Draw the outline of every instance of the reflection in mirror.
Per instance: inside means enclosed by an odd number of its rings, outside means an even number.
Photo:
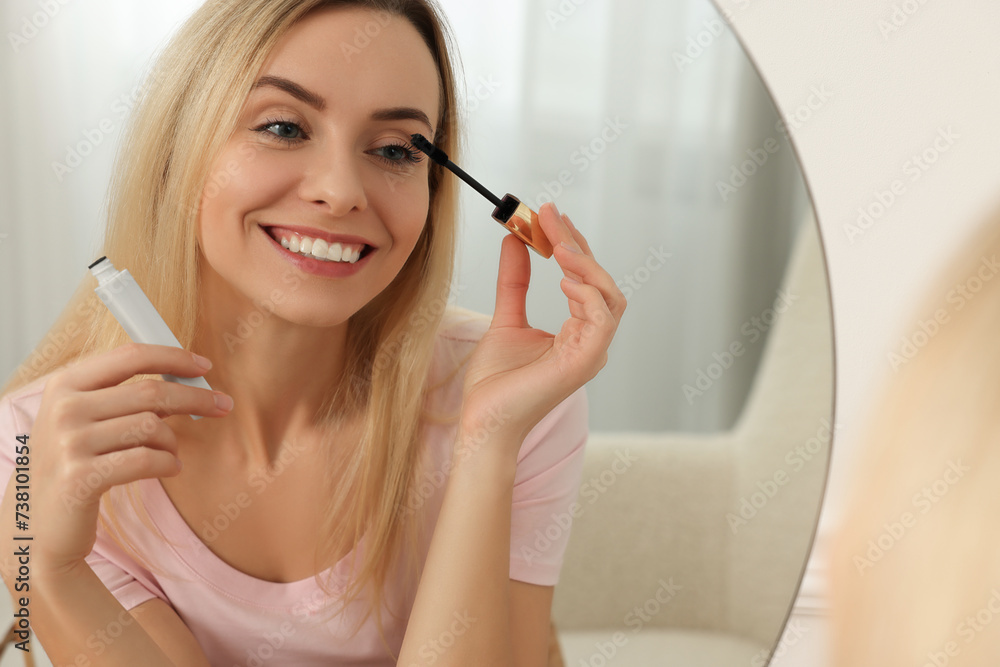
[[[565,665],[764,665],[778,641],[809,553],[827,471],[833,402],[833,347],[828,284],[815,218],[787,130],[762,82],[725,21],[707,0],[552,3],[529,0],[468,3],[444,1],[459,43],[466,78],[468,137],[464,166],[489,186],[513,193],[534,208],[552,199],[575,223],[630,302],[601,374],[587,385],[591,432],[582,484],[575,506],[536,536],[535,558],[564,530],[572,530],[552,612]],[[500,230],[490,228],[489,212],[473,192],[464,192],[459,303],[478,312],[492,312]],[[533,325],[554,332],[567,315],[556,266],[533,256],[528,316]],[[829,92],[819,85],[784,116],[793,127],[820,120]]]
[[[591,431],[578,499],[539,533],[525,560],[544,558],[551,544],[571,531],[552,611],[561,659],[567,666],[628,665],[764,665],[775,648],[808,555],[826,475],[832,420],[833,375],[829,293],[812,207],[785,129],[761,81],[723,20],[707,0],[480,0],[441,0],[458,42],[464,68],[466,141],[458,163],[494,192],[514,194],[535,210],[550,199],[571,217],[630,302],[604,368],[587,387]],[[201,0],[135,4],[116,0],[64,5],[37,30],[24,32],[39,8],[36,0],[14,0],[0,12],[12,34],[27,35],[4,56],[13,93],[0,98],[0,114],[11,126],[39,131],[0,137],[0,218],[32,221],[33,234],[59,243],[28,242],[0,227],[0,273],[15,290],[2,295],[2,312],[24,315],[0,318],[5,373],[29,355],[71,296],[80,272],[63,281],[47,278],[61,266],[84,266],[103,227],[102,204],[118,136],[136,99],[146,60]],[[492,314],[502,229],[489,217],[492,207],[469,189],[462,189],[459,266],[453,291],[457,305]],[[557,265],[533,255],[528,314],[531,325],[554,333],[568,314]],[[783,115],[796,124],[821,122],[828,91],[818,85]]]

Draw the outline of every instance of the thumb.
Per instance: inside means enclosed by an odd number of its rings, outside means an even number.
[[[490,328],[509,327],[519,327],[524,328],[529,327],[526,316],[526,296],[530,278],[530,259],[527,248],[524,243],[509,233],[502,241],[498,277],[495,311]]]

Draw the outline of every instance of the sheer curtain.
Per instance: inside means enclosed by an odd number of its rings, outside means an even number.
[[[97,255],[103,230],[104,201],[115,150],[126,117],[151,55],[199,3],[195,0],[144,3],[121,0],[88,0],[84,2],[5,0],[0,5],[0,29],[5,41],[0,50],[0,128],[0,235],[0,275],[6,288],[0,291],[0,370],[5,380],[14,373],[48,331]]]
[[[463,55],[468,101],[468,146],[462,159],[467,170],[499,193],[509,192],[534,206],[553,197],[587,238],[596,256],[627,295],[630,303],[601,374],[589,384],[592,430],[724,430],[739,416],[767,336],[766,327],[752,323],[774,305],[794,231],[810,210],[796,161],[780,129],[770,98],[735,38],[708,0],[646,0],[570,2],[527,0],[477,3],[443,0]],[[469,189],[465,190],[459,303],[483,312],[492,313],[501,231],[489,217],[491,205]],[[529,322],[554,333],[568,314],[556,264],[532,255],[532,286],[529,292]],[[718,185],[770,138],[781,146],[739,189],[721,193]],[[701,396],[684,392],[736,341],[746,350]],[[671,257],[658,263],[660,251]]]
[[[501,196],[508,191],[535,208],[552,197],[586,235],[600,262],[623,288],[631,284],[630,305],[602,373],[589,384],[592,430],[714,430],[727,427],[739,414],[767,334],[751,343],[740,328],[774,304],[793,232],[806,210],[795,160],[787,143],[725,201],[717,185],[768,138],[783,140],[767,95],[737,43],[707,0],[589,0],[583,3],[528,0],[482,1],[441,0],[459,43],[465,83],[466,145],[458,163]],[[99,250],[104,202],[115,146],[135,89],[155,51],[200,2],[138,3],[126,0],[91,0],[61,5],[50,15],[37,0],[7,0],[0,9],[7,44],[0,51],[0,122],[0,272],[8,287],[0,293],[0,370],[6,378],[45,334]],[[464,189],[456,302],[492,314],[502,229],[489,216],[493,206],[469,188]],[[554,333],[568,314],[556,264],[533,255],[528,320]],[[736,340],[748,350],[702,396],[686,396],[684,390]]]

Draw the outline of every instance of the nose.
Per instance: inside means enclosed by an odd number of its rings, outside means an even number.
[[[358,159],[345,146],[331,150],[318,151],[304,174],[299,187],[299,195],[305,201],[326,207],[331,215],[341,217],[353,211],[364,211],[367,206],[367,199]]]

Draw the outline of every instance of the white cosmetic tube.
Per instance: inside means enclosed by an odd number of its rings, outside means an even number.
[[[127,269],[117,270],[106,257],[102,257],[88,267],[99,283],[95,291],[124,329],[132,340],[138,343],[182,347],[163,319]],[[164,380],[204,389],[213,390],[203,377],[180,377],[167,374],[161,374]],[[194,419],[200,419],[201,415],[189,415]]]

